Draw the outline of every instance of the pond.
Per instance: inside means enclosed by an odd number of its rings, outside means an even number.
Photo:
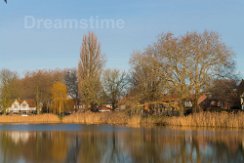
[[[93,125],[59,124],[47,125],[43,124],[39,125],[17,124],[13,125],[0,125],[0,163],[46,163],[94,163],[121,163],[119,162],[134,163],[187,162],[219,162],[223,163],[240,162],[244,162],[244,131],[232,130],[197,129],[163,128],[159,127],[151,128],[132,128],[104,125]]]

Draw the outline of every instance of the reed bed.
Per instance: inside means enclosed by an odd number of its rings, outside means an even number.
[[[137,115],[130,117],[127,122],[127,126],[136,127],[140,127],[142,124],[142,117]]]
[[[123,112],[118,112],[96,113],[88,112],[86,113],[78,113],[63,117],[61,120],[57,115],[49,114],[34,115],[25,117],[16,115],[8,116],[0,116],[0,123],[64,123],[69,124],[67,123],[88,124],[109,124],[116,125],[139,126],[170,126],[191,127],[200,127],[223,128],[244,128],[244,112],[234,113],[221,112],[219,113],[205,112],[193,114],[188,116],[174,117],[156,116],[152,116],[142,117],[138,115],[134,115],[130,116]]]
[[[207,112],[203,112],[201,113],[197,113],[192,115],[180,117],[176,117],[166,118],[166,125],[171,126],[199,127],[205,127],[224,128],[244,128],[244,114],[243,112],[233,113],[222,112],[218,113]]]
[[[116,112],[98,113],[93,113],[90,112],[86,113],[79,113],[70,115],[63,118],[62,121],[64,123],[73,123],[90,124],[114,124],[123,125],[127,124],[127,122],[129,118],[126,114],[120,112]]]
[[[25,116],[15,115],[6,115],[0,116],[0,123],[60,123],[60,120],[58,116],[53,114],[42,114],[38,115]]]

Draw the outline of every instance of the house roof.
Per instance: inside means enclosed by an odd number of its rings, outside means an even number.
[[[97,109],[102,110],[106,110],[111,111],[111,108],[104,106],[102,106]]]
[[[207,99],[209,97],[205,94],[204,94],[200,96],[197,102],[198,106],[199,105]]]
[[[244,92],[244,81],[243,78],[238,87],[239,92],[242,93]]]
[[[34,100],[30,99],[25,99],[21,100],[17,100],[21,105],[24,101],[25,102],[30,106],[28,107],[36,107],[36,104]]]

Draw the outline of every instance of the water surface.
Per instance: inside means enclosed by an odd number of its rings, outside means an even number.
[[[61,124],[45,125],[37,125],[20,124],[16,125],[0,125],[0,162],[7,163],[64,163],[68,162],[73,163],[110,163],[118,163],[122,162],[135,163],[154,163],[167,162],[171,163],[176,162],[219,162],[223,163],[240,162],[244,162],[244,131],[233,130],[193,129],[148,128],[136,128],[118,127],[106,125],[65,125]]]

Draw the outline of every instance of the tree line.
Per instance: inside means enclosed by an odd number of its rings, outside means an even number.
[[[94,33],[89,33],[83,37],[78,68],[66,70],[51,70],[53,71],[42,70],[26,73],[23,78],[19,78],[17,74],[6,69],[0,71],[0,105],[4,113],[14,99],[34,99],[37,105],[38,113],[43,112],[49,112],[60,113],[70,109],[74,106],[76,111],[82,109],[86,111],[95,108],[100,105],[106,104],[110,104],[114,110],[122,104],[130,105],[131,109],[137,105],[153,102],[157,102],[166,97],[177,97],[178,104],[177,108],[180,112],[184,112],[184,108],[183,104],[184,100],[189,99],[193,102],[193,111],[197,112],[201,110],[198,104],[198,100],[201,95],[205,93],[211,92],[216,96],[230,100],[232,99],[236,102],[238,96],[232,92],[237,86],[237,79],[235,75],[235,70],[234,53],[223,42],[217,33],[207,31],[202,33],[190,32],[182,36],[176,36],[171,33],[161,34],[156,41],[143,50],[133,53],[130,62],[130,70],[127,72],[115,69],[104,69],[105,60],[102,54],[100,44]]]

